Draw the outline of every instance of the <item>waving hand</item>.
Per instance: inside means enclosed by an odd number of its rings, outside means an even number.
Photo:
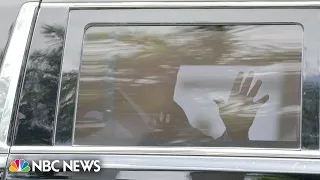
[[[266,103],[269,99],[269,95],[264,96],[255,102],[253,100],[257,94],[262,84],[262,80],[257,80],[251,90],[250,89],[251,84],[253,80],[254,74],[253,72],[250,72],[241,87],[241,84],[244,77],[244,73],[240,72],[237,76],[233,84],[229,98],[227,103],[222,100],[216,99],[214,100],[218,106],[221,118],[224,122],[228,135],[234,140],[248,140],[248,132],[255,118],[257,112],[262,105]]]

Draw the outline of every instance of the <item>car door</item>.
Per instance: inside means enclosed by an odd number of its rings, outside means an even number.
[[[0,19],[1,23],[0,36],[1,40],[0,44],[1,54],[0,59],[1,65],[0,78],[1,100],[0,107],[1,111],[0,116],[0,141],[1,145],[0,150],[0,179],[4,179],[6,172],[6,165],[10,150],[11,144],[11,135],[10,127],[15,127],[11,120],[14,115],[12,113],[16,106],[17,93],[19,90],[19,78],[21,78],[21,73],[23,69],[23,65],[25,60],[24,57],[27,52],[28,45],[32,32],[32,26],[36,16],[39,2],[35,1],[31,3],[24,1],[7,1],[0,3],[1,16]]]
[[[31,164],[35,161],[99,160],[102,168],[99,173],[90,172],[48,171],[9,172],[7,177],[11,179],[23,178],[72,179],[102,178],[117,179],[215,179],[257,179],[262,178],[299,179],[307,177],[317,178],[319,164],[319,110],[318,63],[320,37],[316,30],[320,27],[318,3],[313,2],[129,2],[58,3],[44,1],[41,5],[27,59],[25,74],[17,111],[15,136],[8,163],[23,159]]]

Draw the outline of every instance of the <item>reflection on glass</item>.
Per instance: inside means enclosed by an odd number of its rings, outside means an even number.
[[[301,64],[302,28],[294,25],[270,25],[244,26],[132,26],[110,27],[92,27],[86,31],[83,49],[80,78],[74,144],[91,145],[191,146],[245,146],[299,148],[300,130]]]

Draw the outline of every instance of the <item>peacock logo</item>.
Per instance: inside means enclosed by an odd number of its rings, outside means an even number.
[[[11,166],[9,167],[9,171],[12,172],[29,172],[31,169],[28,162],[23,159],[17,159],[11,162]]]

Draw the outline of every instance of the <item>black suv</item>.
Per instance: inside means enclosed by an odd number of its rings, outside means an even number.
[[[53,0],[12,0],[0,2],[1,25],[0,32],[1,63],[0,80],[0,179],[106,179],[155,180],[166,179],[179,180],[288,179],[320,179],[319,123],[320,37],[320,2],[314,1],[167,1],[153,1]],[[86,172],[83,165],[75,165],[67,170],[54,162],[99,162],[97,171]]]

